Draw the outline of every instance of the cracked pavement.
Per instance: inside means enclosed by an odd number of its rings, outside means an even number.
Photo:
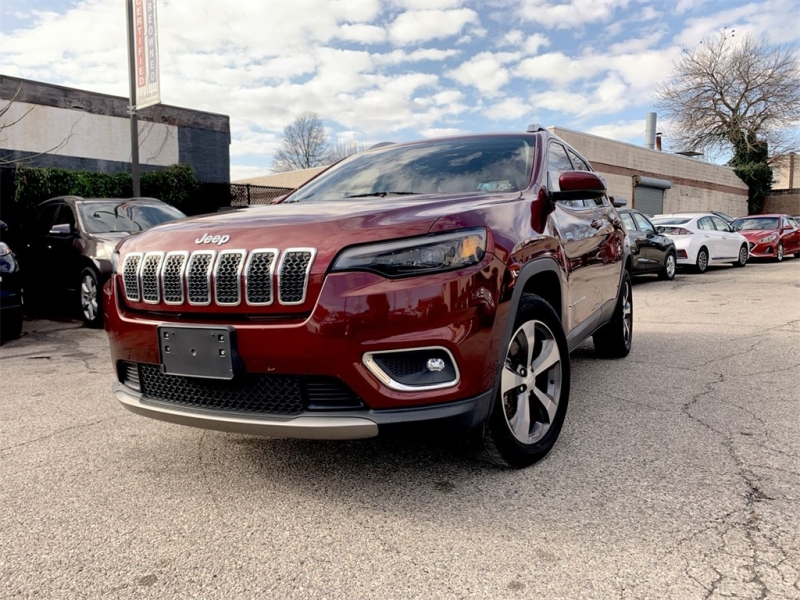
[[[679,272],[674,283],[645,278],[634,284],[634,348],[628,359],[598,360],[589,341],[573,353],[573,386],[567,419],[556,447],[544,461],[525,471],[504,471],[477,464],[460,449],[443,443],[387,440],[335,443],[258,438],[191,429],[148,420],[125,412],[110,396],[112,376],[104,333],[85,329],[70,321],[27,321],[23,338],[0,347],[0,598],[252,598],[443,598],[800,599],[800,259],[789,259],[781,264],[752,264],[743,269],[713,267],[704,276]]]

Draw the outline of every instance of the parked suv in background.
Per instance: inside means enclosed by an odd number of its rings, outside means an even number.
[[[97,198],[87,199],[75,196],[64,196],[47,200],[39,205],[29,228],[23,261],[34,301],[41,301],[64,292],[71,294],[82,318],[89,326],[101,326],[103,317],[99,300],[99,291],[110,276],[112,271],[111,258],[115,245],[124,238],[161,223],[186,217],[182,212],[165,203],[153,198],[120,199],[116,198]]]
[[[632,340],[632,300],[629,251],[625,231],[600,179],[576,151],[549,132],[533,127],[526,133],[481,135],[428,140],[381,147],[346,158],[275,205],[201,217],[158,227],[121,243],[112,285],[106,287],[107,332],[118,381],[113,387],[116,398],[130,411],[157,419],[218,430],[286,437],[329,439],[368,438],[391,430],[471,433],[493,460],[516,467],[528,466],[550,451],[564,422],[570,387],[569,352],[591,335],[600,356],[627,356]]]

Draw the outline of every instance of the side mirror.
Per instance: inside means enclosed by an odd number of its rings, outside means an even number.
[[[551,192],[553,200],[558,201],[588,199],[598,198],[603,196],[606,192],[606,186],[597,174],[587,171],[564,171],[559,177],[559,186],[560,190]]]
[[[622,197],[611,196],[610,199],[614,207],[619,208],[623,207],[627,205],[627,199],[626,199]]]
[[[52,226],[48,234],[54,235],[65,236],[72,235],[74,232],[73,228],[70,224],[66,223],[58,224]]]

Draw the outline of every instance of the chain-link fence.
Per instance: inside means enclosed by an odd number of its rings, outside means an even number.
[[[292,188],[287,188],[255,185],[249,184],[230,184],[231,202],[231,206],[241,206],[270,204],[274,199],[287,194],[292,191]]]

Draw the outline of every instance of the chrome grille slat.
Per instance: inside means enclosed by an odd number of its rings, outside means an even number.
[[[307,289],[309,273],[316,253],[315,248],[287,248],[283,254],[278,270],[278,298],[280,303],[284,305],[298,305],[304,302]]]
[[[248,305],[261,306],[271,305],[273,301],[273,277],[279,251],[275,248],[253,249],[248,259],[245,269],[245,277],[246,301]]]
[[[147,303],[154,304],[158,303],[160,299],[160,283],[159,278],[160,270],[164,254],[163,252],[147,252],[141,262],[140,275],[142,299]]]
[[[211,273],[216,255],[216,251],[197,251],[192,254],[187,265],[186,274],[187,293],[189,304],[196,305],[209,305],[211,302]]]
[[[125,290],[125,296],[129,301],[138,302],[140,298],[139,278],[138,275],[140,263],[143,256],[143,253],[131,253],[126,256],[123,265],[122,274],[123,272],[123,283]]]
[[[234,306],[240,304],[241,298],[241,277],[246,250],[225,250],[220,252],[219,256],[217,260],[214,275],[214,280],[215,300],[218,305],[225,306]]]
[[[164,302],[171,305],[178,305],[184,303],[184,287],[183,278],[186,265],[189,256],[188,252],[179,252],[167,252],[162,269],[161,280]]]
[[[276,295],[280,305],[300,305],[306,301],[310,272],[317,252],[315,248],[289,248],[282,252],[276,248],[259,248],[249,252],[245,250],[210,250],[133,253],[124,256],[121,276],[125,297],[128,301],[155,304],[162,302],[169,305],[179,305],[188,301],[190,305],[207,306],[213,303],[220,306],[236,306],[242,303],[242,295],[249,306],[266,306],[274,304]]]

